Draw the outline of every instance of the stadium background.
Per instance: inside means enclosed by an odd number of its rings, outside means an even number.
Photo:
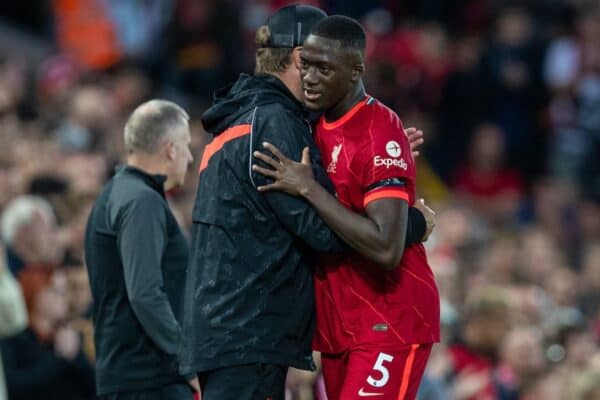
[[[360,19],[368,33],[366,86],[369,92],[397,111],[406,125],[424,129],[426,142],[418,162],[420,195],[437,211],[437,227],[427,246],[442,298],[443,343],[435,347],[419,399],[600,399],[600,10],[598,2],[581,0],[476,1],[314,0],[307,3]],[[3,212],[2,233],[8,269],[16,275],[25,295],[30,317],[51,321],[57,333],[46,338],[39,351],[53,352],[51,344],[65,340],[65,328],[83,333],[83,342],[71,338],[71,346],[93,361],[89,315],[90,294],[82,261],[83,230],[91,202],[122,156],[122,127],[126,117],[139,102],[156,96],[176,101],[191,113],[195,162],[184,189],[170,194],[171,203],[184,226],[189,227],[197,164],[208,137],[197,118],[210,102],[213,90],[233,80],[240,71],[252,71],[254,31],[273,10],[290,2],[282,0],[34,0],[17,2],[3,1],[0,6],[0,208]],[[52,206],[57,221],[38,219],[24,227],[4,223],[9,203],[26,194],[44,197]],[[290,399],[321,397],[319,380],[313,385],[311,375],[295,373],[289,379]],[[67,374],[48,381],[48,370],[33,374],[26,369],[12,369],[13,376],[26,375],[31,384],[51,390],[79,378]],[[54,295],[35,301],[50,286]],[[66,362],[76,362],[59,352]]]

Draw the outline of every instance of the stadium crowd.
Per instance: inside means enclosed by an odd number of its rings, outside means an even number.
[[[406,125],[424,129],[426,142],[418,161],[419,194],[437,211],[437,226],[426,246],[442,299],[442,342],[434,348],[418,399],[499,400],[590,400],[600,398],[600,66],[600,9],[597,2],[581,0],[525,1],[369,1],[315,0],[307,3],[360,19],[369,34],[366,85],[369,93],[397,111]],[[83,259],[83,235],[87,216],[94,198],[123,156],[123,122],[138,104],[153,97],[171,98],[190,112],[195,168],[209,137],[197,118],[210,102],[213,90],[232,81],[239,72],[253,70],[254,32],[273,10],[290,2],[279,0],[158,0],[150,2],[105,0],[4,3],[0,6],[0,54],[0,201],[2,250],[6,255],[0,259],[0,328],[22,311],[7,295],[9,285],[19,285],[30,322],[24,331],[0,329],[0,349],[10,400],[35,398],[92,399],[94,350],[90,308],[91,297]],[[324,398],[318,375],[292,370],[288,377],[290,399]],[[168,196],[181,225],[189,228],[196,178]]]

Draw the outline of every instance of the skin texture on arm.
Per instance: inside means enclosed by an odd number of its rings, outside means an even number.
[[[273,145],[265,142],[264,147],[278,159],[276,160],[260,152],[254,152],[255,157],[272,166],[273,170],[254,165],[253,169],[258,172],[274,179],[274,183],[261,186],[257,189],[261,191],[279,190],[290,194],[304,197],[317,211],[322,219],[351,247],[356,251],[379,265],[386,270],[391,270],[397,266],[403,254],[407,227],[408,205],[406,201],[399,199],[379,199],[368,204],[366,208],[366,216],[359,215],[347,209],[313,179],[309,152],[307,148],[303,151],[302,161],[298,163],[287,158]]]

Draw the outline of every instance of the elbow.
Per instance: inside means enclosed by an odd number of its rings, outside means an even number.
[[[379,252],[377,260],[375,260],[380,267],[384,270],[389,272],[395,269],[399,265],[403,255],[403,248],[391,248],[384,251]]]
[[[145,296],[139,295],[136,295],[129,297],[129,302],[132,309],[137,312],[144,310],[147,306],[147,299],[143,297]]]

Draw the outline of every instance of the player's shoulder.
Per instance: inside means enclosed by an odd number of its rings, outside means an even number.
[[[376,124],[380,124],[385,126],[389,126],[393,127],[402,128],[402,123],[397,113],[389,107],[377,99],[372,97],[370,97],[367,101],[366,105],[370,107],[372,111],[371,114],[373,119]]]

